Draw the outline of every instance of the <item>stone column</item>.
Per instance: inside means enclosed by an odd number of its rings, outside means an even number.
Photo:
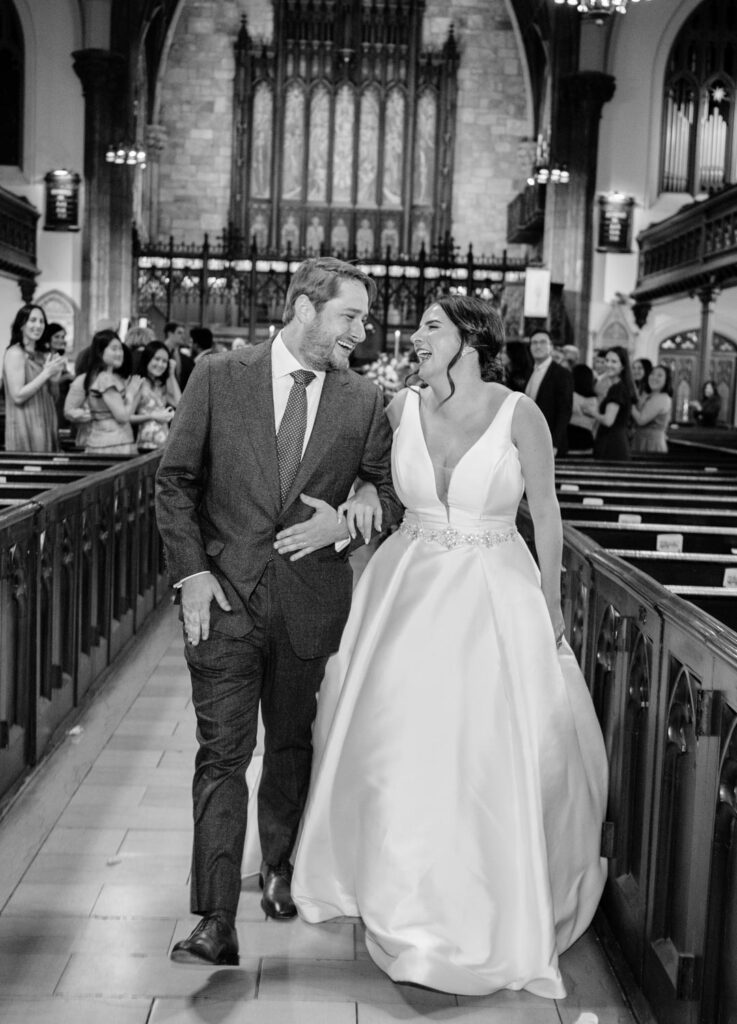
[[[694,394],[700,395],[704,382],[712,377],[711,363],[712,359],[712,323],[716,299],[719,294],[719,289],[712,285],[706,285],[698,290],[694,295],[699,299],[701,306],[700,329],[700,379],[694,383]]]
[[[168,131],[165,125],[150,123],[146,126],[145,145],[147,157],[147,174],[144,186],[142,215],[146,236],[150,240],[156,240],[159,236],[158,211],[160,161],[168,139]]]
[[[573,342],[586,352],[588,342],[593,246],[593,212],[595,199],[599,122],[603,105],[614,96],[615,81],[612,76],[596,71],[580,71],[560,76],[557,106],[553,134],[553,156],[557,162],[567,164],[570,175],[569,185],[548,185],[546,198],[545,261],[553,270],[553,281],[563,284],[565,308],[573,330]]]
[[[106,163],[105,154],[108,145],[124,133],[116,110],[116,98],[122,91],[125,72],[125,62],[122,56],[99,48],[73,52],[74,69],[81,81],[85,103],[85,147],[84,160],[85,196],[82,261],[82,306],[81,317],[83,329],[90,337],[100,320],[117,320],[122,312],[120,305],[120,281],[113,278],[120,273],[119,230],[113,231],[113,210],[125,202],[125,194],[121,195],[118,180],[113,183],[113,172],[123,172],[123,178],[130,173],[128,168]],[[127,232],[130,237],[130,212]]]

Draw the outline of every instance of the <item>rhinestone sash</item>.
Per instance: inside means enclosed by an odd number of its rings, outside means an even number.
[[[518,535],[517,529],[513,527],[504,530],[488,531],[482,531],[475,533],[466,533],[450,527],[439,529],[427,529],[421,526],[403,520],[398,531],[413,540],[421,540],[426,542],[439,544],[449,550],[464,546],[491,548],[516,539]]]

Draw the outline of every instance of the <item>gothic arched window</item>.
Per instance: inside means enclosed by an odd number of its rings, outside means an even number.
[[[274,0],[275,43],[251,41],[244,21],[235,46],[236,64],[231,224],[237,233],[256,242],[259,249],[292,250],[295,254],[331,251],[345,256],[413,252],[441,237],[450,227],[457,52],[452,31],[440,53],[421,52],[423,2],[412,0],[379,6],[368,0]]]
[[[20,22],[12,0],[0,6],[0,165],[9,165],[20,166],[22,161],[23,109],[24,91],[24,44]]]
[[[680,31],[670,55],[665,84],[662,149],[661,192],[714,193],[737,179],[737,120],[735,112],[735,95],[737,88],[737,7],[732,0],[704,0]]]

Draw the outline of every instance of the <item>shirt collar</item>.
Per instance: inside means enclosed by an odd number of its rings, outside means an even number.
[[[285,345],[280,331],[276,336],[272,345],[271,354],[272,379],[276,380],[289,375],[296,370],[303,369],[307,369],[294,356]],[[312,371],[321,382],[325,377],[325,371]]]
[[[540,374],[545,373],[552,362],[552,356],[548,356],[542,363],[538,364],[536,363],[533,368],[533,372]]]

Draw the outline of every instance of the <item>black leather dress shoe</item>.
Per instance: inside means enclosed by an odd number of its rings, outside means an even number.
[[[263,890],[261,906],[267,916],[277,920],[287,920],[296,916],[297,910],[291,896],[290,887],[292,869],[290,864],[274,867],[264,862],[261,867],[260,883]]]
[[[236,930],[224,917],[218,914],[211,914],[202,918],[189,937],[175,944],[170,955],[171,960],[177,963],[196,964],[225,965],[237,966],[239,962],[238,941]]]

